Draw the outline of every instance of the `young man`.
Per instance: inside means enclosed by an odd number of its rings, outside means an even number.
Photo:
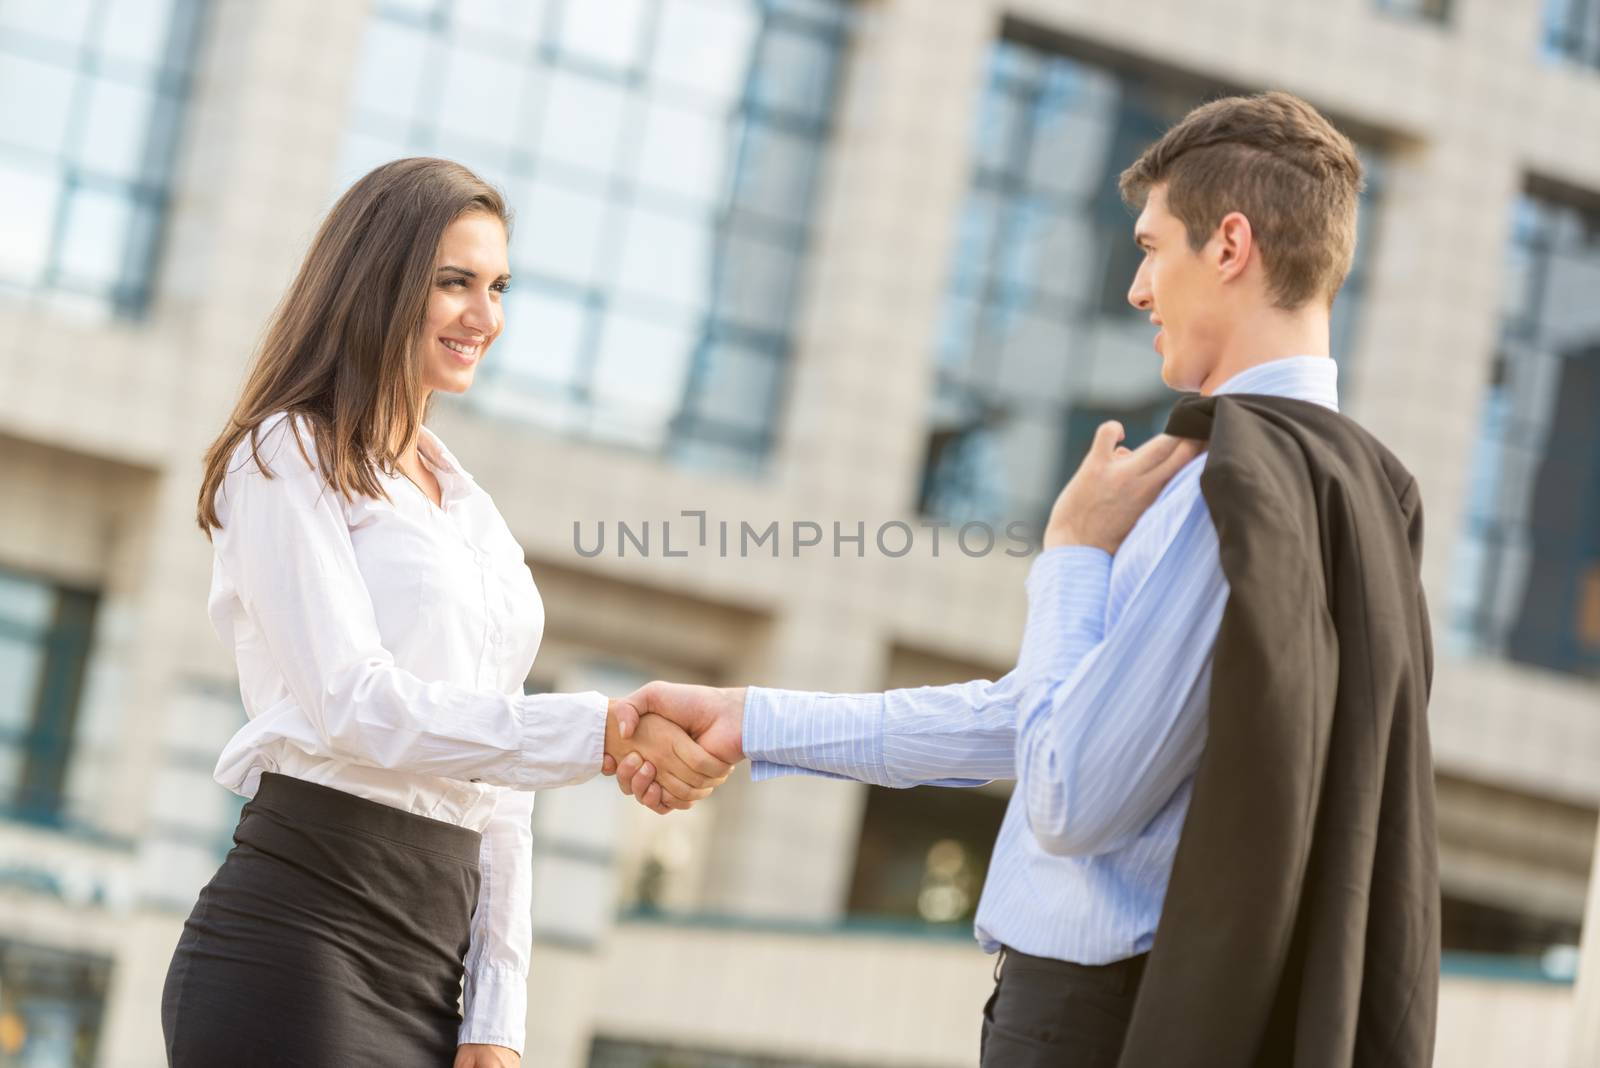
[[[1163,435],[1135,452],[1117,447],[1123,429],[1108,422],[1052,511],[1043,548],[1028,577],[1029,613],[1016,669],[996,682],[852,695],[650,684],[631,700],[677,721],[721,760],[751,758],[756,779],[798,770],[896,787],[1016,778],[974,925],[982,946],[1002,954],[983,1025],[983,1065],[1425,1064],[1431,1057],[1437,966],[1437,887],[1424,713],[1432,663],[1415,567],[1421,532],[1414,483],[1373,440],[1337,414],[1336,366],[1329,357],[1329,309],[1352,263],[1362,168],[1350,142],[1308,104],[1283,92],[1217,100],[1194,110],[1121,175],[1123,198],[1140,211],[1133,236],[1145,254],[1127,298],[1151,318],[1166,384],[1201,397],[1180,403],[1168,430],[1212,440],[1209,461],[1194,442]],[[622,789],[659,804],[650,767],[617,769]]]

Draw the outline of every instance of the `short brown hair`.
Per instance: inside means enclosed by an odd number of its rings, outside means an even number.
[[[1237,210],[1248,218],[1263,260],[1269,290],[1277,306],[1291,311],[1320,295],[1331,305],[1350,268],[1355,248],[1358,199],[1363,186],[1363,167],[1350,140],[1308,103],[1286,92],[1222,98],[1197,107],[1153,144],[1120,176],[1119,191],[1130,206],[1141,209],[1153,185],[1166,183],[1168,210],[1184,223],[1192,250],[1200,251],[1226,215]]]
[[[387,497],[373,470],[375,463],[390,469],[419,430],[423,392],[419,337],[433,280],[438,245],[448,225],[466,213],[481,212],[500,220],[509,234],[512,216],[501,194],[462,164],[440,158],[415,157],[394,160],[370,171],[341,196],[322,223],[297,274],[271,318],[237,402],[224,428],[206,451],[196,519],[207,536],[220,525],[214,499],[234,450],[248,434],[252,461],[270,477],[257,452],[259,426],[278,410],[306,416],[314,434],[319,464],[325,480],[346,496]]]

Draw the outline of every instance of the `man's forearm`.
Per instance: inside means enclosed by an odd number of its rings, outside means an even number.
[[[745,708],[745,748],[752,761],[752,774],[757,780],[795,772],[825,775],[896,788],[923,784],[965,786],[1012,777],[1015,748],[1015,706],[1008,681],[979,680],[959,685],[896,690],[875,694],[827,694],[751,687]]]
[[[828,694],[750,686],[747,691],[744,712],[744,752],[752,763],[752,777],[758,780],[788,773],[812,773],[883,785],[882,694]]]

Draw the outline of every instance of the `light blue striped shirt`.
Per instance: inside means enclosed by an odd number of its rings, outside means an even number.
[[[1003,944],[1030,954],[1086,964],[1102,964],[1147,951],[1153,940],[1206,733],[1212,650],[1229,590],[1219,560],[1215,530],[1199,488],[1205,453],[1176,474],[1114,555],[1085,546],[1056,547],[1038,555],[1027,579],[1029,609],[1017,666],[1002,679],[874,694],[838,695],[750,687],[746,705],[743,742],[757,780],[794,772],[841,777],[891,787],[925,785],[969,786],[992,780],[1017,780],[991,859],[974,926],[978,941],[990,953]],[[1214,392],[1289,396],[1337,410],[1337,365],[1327,357],[1299,356],[1270,361],[1239,373]]]

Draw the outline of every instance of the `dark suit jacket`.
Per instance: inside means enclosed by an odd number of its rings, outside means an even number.
[[[1431,1066],[1439,970],[1439,899],[1432,768],[1426,713],[1432,670],[1430,627],[1419,576],[1423,514],[1415,480],[1383,446],[1350,419],[1311,403],[1266,396],[1186,397],[1171,414],[1167,432],[1211,442],[1200,486],[1216,528],[1230,594],[1215,645],[1208,735],[1155,941],[1130,1025],[1120,1068]]]

